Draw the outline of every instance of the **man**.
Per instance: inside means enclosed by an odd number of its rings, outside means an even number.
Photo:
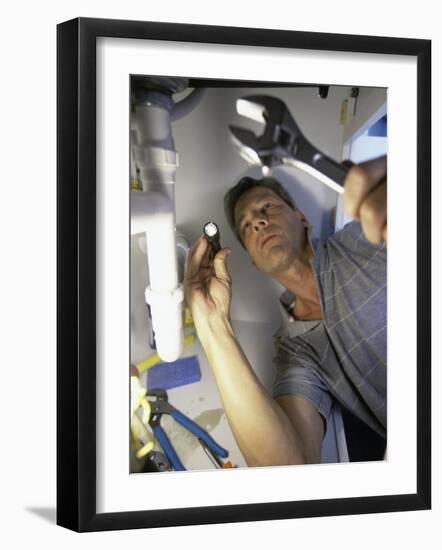
[[[229,249],[221,249],[214,258],[211,246],[201,237],[191,250],[185,281],[186,298],[201,342],[212,368],[232,430],[248,466],[314,463],[320,462],[321,445],[332,400],[336,399],[382,436],[386,431],[386,157],[351,167],[345,182],[344,203],[347,212],[356,220],[324,243],[315,251],[309,238],[307,220],[278,183],[271,179],[258,180],[244,179],[225,196],[226,213],[235,233],[256,267],[271,276],[286,288],[290,298],[287,314],[293,320],[277,336],[278,352],[276,360],[279,368],[272,395],[261,385],[235,336],[230,318],[231,279],[226,266]]]

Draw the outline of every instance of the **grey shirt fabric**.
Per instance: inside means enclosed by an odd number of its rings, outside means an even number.
[[[327,240],[318,243],[311,264],[315,274],[321,302],[322,321],[295,321],[288,311],[295,297],[287,291],[281,296],[282,325],[274,335],[276,353],[274,361],[277,370],[273,390],[274,397],[285,395],[302,395],[312,403],[326,421],[334,398],[383,437],[386,437],[386,386],[387,290],[386,275],[387,253],[385,245],[374,245],[365,239],[359,222],[351,222]]]

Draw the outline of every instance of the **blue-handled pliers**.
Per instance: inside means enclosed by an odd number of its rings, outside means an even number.
[[[147,392],[146,396],[149,400],[151,407],[151,414],[149,422],[153,430],[155,437],[162,448],[166,456],[174,470],[181,471],[186,470],[161,425],[161,415],[168,414],[173,417],[175,421],[185,428],[197,438],[202,440],[218,457],[226,458],[229,452],[215,442],[215,441],[206,431],[175,408],[168,402],[168,396],[166,391],[161,389],[154,389]]]

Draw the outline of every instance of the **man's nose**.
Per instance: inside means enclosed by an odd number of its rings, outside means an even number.
[[[254,230],[257,232],[268,226],[268,221],[265,215],[259,214],[255,216],[253,223]]]

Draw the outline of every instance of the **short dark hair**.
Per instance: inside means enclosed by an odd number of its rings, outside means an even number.
[[[278,196],[288,205],[295,210],[296,208],[296,204],[290,195],[277,179],[266,177],[260,179],[256,179],[246,176],[239,180],[239,181],[236,185],[229,189],[224,198],[224,207],[226,216],[229,224],[233,232],[243,247],[242,240],[235,223],[234,212],[235,214],[235,206],[242,195],[249,190],[258,186],[267,188],[274,192]]]

